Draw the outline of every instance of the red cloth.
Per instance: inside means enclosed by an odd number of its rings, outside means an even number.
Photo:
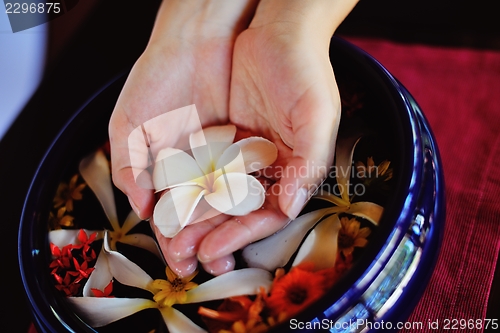
[[[365,50],[379,61],[407,88],[417,101],[429,121],[438,143],[444,168],[447,207],[447,216],[442,250],[434,273],[423,297],[409,319],[410,322],[424,322],[424,329],[418,332],[444,331],[445,319],[485,319],[488,300],[500,246],[500,52],[401,44],[380,40],[348,38],[351,42]],[[439,330],[428,329],[428,320],[434,321],[439,320]],[[457,331],[482,332],[482,329],[466,329]]]

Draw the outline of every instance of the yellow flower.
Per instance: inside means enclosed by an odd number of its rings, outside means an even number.
[[[54,203],[54,208],[65,207],[67,212],[71,212],[73,209],[73,200],[82,200],[82,195],[81,191],[85,188],[86,184],[84,183],[77,185],[78,175],[79,174],[75,174],[71,179],[68,184],[61,182],[58,187],[56,194],[53,201]]]
[[[51,230],[57,230],[62,228],[60,227],[73,227],[74,225],[73,221],[74,217],[69,215],[65,215],[67,210],[65,206],[58,208],[57,215],[54,215],[52,211],[49,214],[49,223]]]
[[[371,231],[368,227],[360,228],[360,222],[354,218],[350,219],[346,217],[341,217],[341,228],[339,232],[338,241],[338,246],[340,250],[346,257],[352,254],[355,247],[365,247],[368,242],[366,238],[370,235]]]
[[[196,271],[187,277],[183,278],[177,276],[167,265],[166,270],[167,280],[159,279],[155,280],[151,283],[151,287],[155,292],[153,299],[162,307],[170,307],[175,304],[181,304],[186,302],[187,298],[186,290],[187,291],[198,286],[197,284],[190,281],[196,276],[197,272]]]
[[[365,179],[365,182],[370,182],[375,179],[379,178],[383,181],[387,181],[391,179],[393,174],[392,168],[389,168],[390,164],[390,161],[385,160],[376,167],[374,162],[373,157],[368,157],[366,166],[363,162],[359,161],[355,163],[356,169],[359,177]]]

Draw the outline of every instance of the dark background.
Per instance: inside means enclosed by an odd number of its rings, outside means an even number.
[[[74,111],[111,78],[132,65],[144,49],[153,24],[159,1],[134,2],[85,0],[79,2],[66,14],[50,22],[49,44],[44,78],[39,88],[6,135],[0,142],[0,205],[3,215],[2,252],[6,257],[2,270],[3,307],[1,312],[4,325],[10,326],[9,332],[26,332],[31,319],[20,278],[17,260],[17,230],[24,200],[36,168],[52,140]],[[477,0],[473,2],[460,0],[422,0],[418,1],[402,0],[362,0],[336,32],[342,36],[356,36],[382,38],[404,43],[418,43],[454,47],[500,50],[500,0]],[[500,295],[498,267],[490,301],[488,318],[499,318]]]

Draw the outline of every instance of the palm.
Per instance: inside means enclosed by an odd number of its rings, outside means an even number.
[[[267,28],[247,29],[239,35],[235,44],[231,82],[229,116],[231,122],[255,135],[261,135],[275,142],[279,150],[279,158],[277,167],[296,168],[310,167],[310,161],[317,166],[328,166],[332,159],[334,142],[339,119],[339,96],[329,59],[327,50],[315,50],[313,45],[300,41],[290,41],[291,36],[274,35]],[[304,177],[284,176],[272,186],[278,191],[270,191],[263,210],[256,211],[246,216],[229,219],[221,224],[214,222],[207,224],[201,223],[187,228],[175,238],[176,249],[182,252],[180,244],[186,244],[187,240],[194,234],[199,234],[198,257],[202,262],[230,256],[232,252],[255,240],[268,236],[281,228],[288,220],[282,212],[289,213],[287,204],[295,194],[295,190],[285,191],[289,188],[293,189],[318,182],[323,175],[315,175],[313,171]]]

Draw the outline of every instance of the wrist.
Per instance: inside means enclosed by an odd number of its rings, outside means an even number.
[[[323,39],[330,39],[335,31],[359,0],[261,0],[258,6],[250,27],[255,28],[274,25],[280,27],[285,33],[294,34],[304,32]]]
[[[173,40],[184,40],[189,42],[200,41],[217,38],[234,40],[239,33],[247,26],[255,10],[257,0],[239,0],[235,1],[219,0],[164,0],[159,9],[150,40],[150,44],[164,43]]]

